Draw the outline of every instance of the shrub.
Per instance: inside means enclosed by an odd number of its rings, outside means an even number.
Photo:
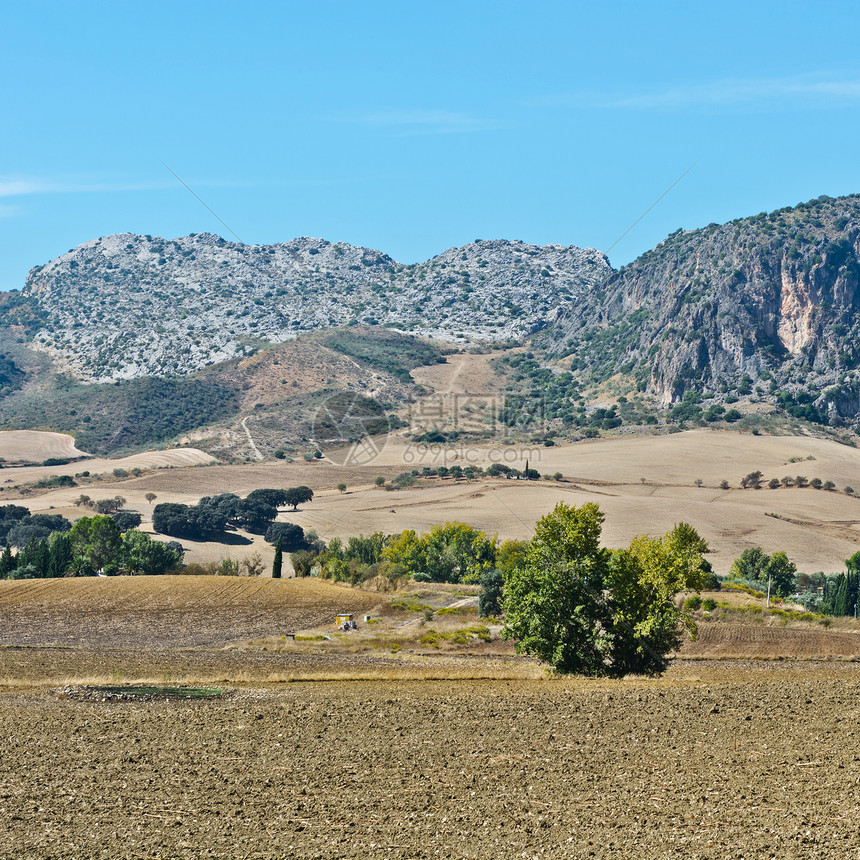
[[[291,553],[291,561],[296,577],[305,577],[309,575],[316,561],[317,554],[311,551],[305,550],[300,550]]]
[[[78,485],[70,475],[61,475],[59,476],[52,476],[38,480],[34,486],[37,488],[73,487]]]
[[[695,595],[686,599],[683,604],[683,609],[687,611],[698,611],[702,606],[702,600],[699,595]]]
[[[717,602],[712,598],[707,598],[702,601],[702,609],[709,612],[713,611],[717,606]]]
[[[480,580],[481,590],[479,597],[479,613],[481,617],[494,616],[500,615],[502,610],[503,583],[503,574],[497,570],[490,570],[483,573]]]

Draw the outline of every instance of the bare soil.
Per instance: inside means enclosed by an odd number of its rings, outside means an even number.
[[[297,683],[278,689],[240,691],[223,701],[80,703],[47,692],[0,696],[5,751],[0,764],[0,855],[9,858],[247,857],[252,858],[430,858],[434,857],[709,858],[729,857],[857,858],[857,752],[853,737],[860,677],[855,667],[816,668],[805,671],[757,672],[718,682],[679,677],[657,682],[510,681]]]
[[[0,583],[0,821],[1,858],[433,858],[567,857],[572,858],[851,858],[860,856],[857,732],[860,662],[742,659],[750,639],[790,659],[803,631],[760,625],[747,635],[741,625],[702,624],[704,650],[675,660],[663,678],[614,680],[552,679],[535,662],[499,651],[424,653],[353,652],[350,637],[288,642],[276,634],[285,622],[316,631],[333,630],[333,613],[380,602],[380,628],[424,631],[422,611],[385,604],[391,598],[310,580],[271,581],[208,576]],[[144,683],[210,685],[228,688],[223,698],[193,701],[89,696],[80,687]],[[397,604],[434,605],[433,625],[472,624],[469,594],[423,588],[392,596]],[[812,632],[819,654],[834,650],[833,636],[858,639],[847,630]],[[715,648],[733,642],[732,659],[710,659]],[[442,603],[463,609],[463,613],[438,613]],[[257,646],[246,637],[265,631]],[[369,624],[361,635],[381,635]]]

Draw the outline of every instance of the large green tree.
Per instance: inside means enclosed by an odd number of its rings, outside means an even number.
[[[111,517],[106,515],[98,515],[93,517],[84,517],[76,522],[70,533],[73,553],[87,561],[96,572],[102,572],[105,568],[118,566],[121,561],[122,537],[119,529]]]
[[[588,503],[577,509],[561,503],[538,522],[524,564],[508,573],[505,585],[505,637],[515,639],[517,652],[533,655],[561,672],[594,675],[605,674],[609,659],[611,612],[604,595],[605,582],[609,571],[610,552],[600,546],[601,529],[604,517],[596,504]]]
[[[786,597],[794,591],[797,571],[796,565],[790,561],[784,552],[777,552],[769,556],[759,547],[752,547],[743,551],[740,557],[735,560],[730,569],[730,578],[754,581],[766,587],[770,580],[771,586],[771,593],[778,597]]]
[[[529,653],[564,673],[622,676],[631,672],[653,674],[665,669],[667,656],[677,645],[686,619],[673,598],[682,590],[701,588],[706,576],[703,555],[708,547],[691,526],[681,523],[662,538],[637,537],[627,549],[613,552],[599,545],[604,516],[593,502],[578,508],[561,503],[538,522],[524,564],[508,572],[505,584],[505,636],[515,640],[518,653]]]

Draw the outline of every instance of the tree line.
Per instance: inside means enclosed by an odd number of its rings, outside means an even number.
[[[296,511],[300,504],[311,501],[314,494],[306,485],[287,489],[260,489],[252,491],[244,499],[233,493],[227,493],[202,498],[195,506],[178,503],[160,503],[153,509],[153,527],[156,532],[170,536],[203,541],[222,541],[227,531],[241,529],[258,534],[275,535],[268,530],[277,516],[279,507],[290,506]]]
[[[57,529],[40,538],[33,533],[27,543],[14,553],[8,539],[0,557],[0,578],[13,579],[31,579],[59,577],[128,574],[159,575],[176,569],[182,561],[184,550],[177,542],[163,543],[134,528],[122,531],[114,518],[107,514],[81,517],[72,527],[65,519],[66,528]]]

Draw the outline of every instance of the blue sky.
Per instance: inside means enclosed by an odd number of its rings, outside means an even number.
[[[5,82],[0,100],[0,289],[20,288],[29,268],[96,236],[126,231],[170,237],[206,231],[264,244],[306,235],[372,246],[410,263],[479,237],[594,246],[608,252],[614,266],[628,262],[673,231],[789,205],[818,196],[860,192],[860,55],[856,47],[860,9],[855,3],[497,2],[357,2],[204,3],[38,2],[4,4],[0,16],[0,72]],[[677,185],[625,236],[625,231],[683,175]],[[174,177],[172,170],[225,222],[221,223]]]

